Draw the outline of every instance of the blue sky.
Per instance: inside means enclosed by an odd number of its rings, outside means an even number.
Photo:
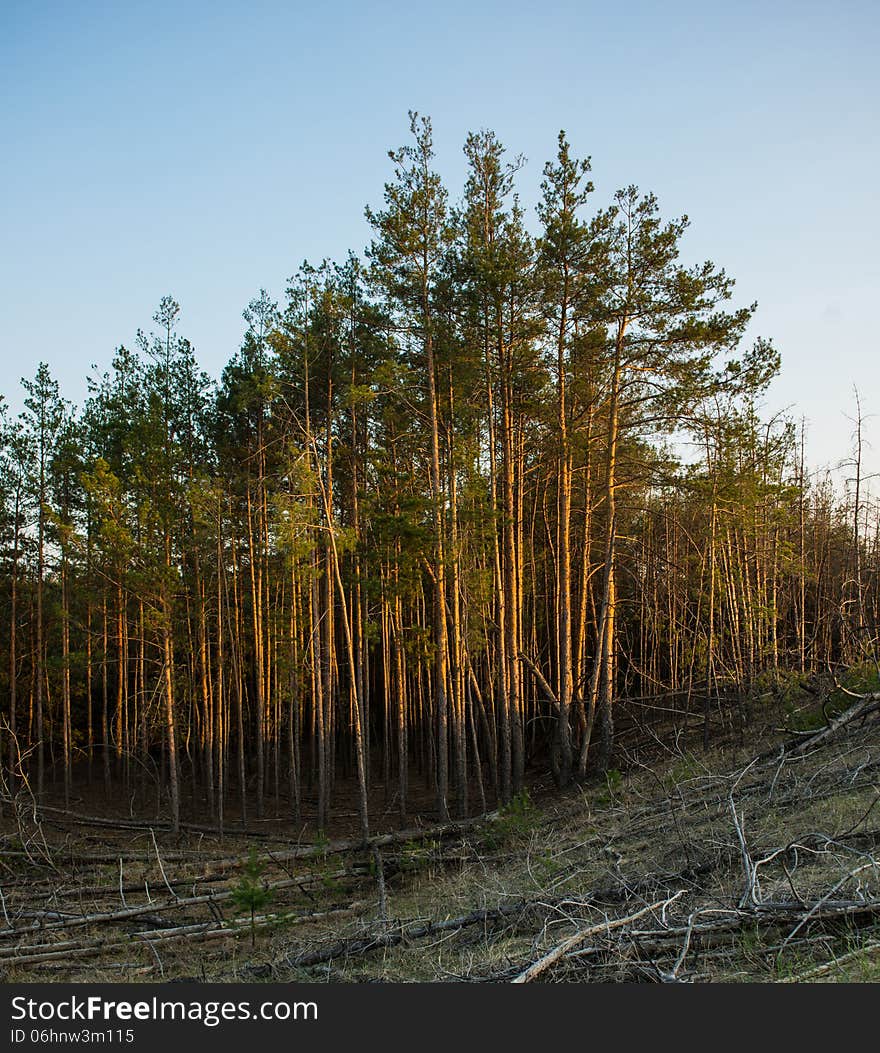
[[[286,279],[303,259],[339,258],[369,240],[363,206],[379,204],[390,167],[386,150],[407,141],[409,108],[432,116],[439,167],[455,197],[465,173],[461,148],[467,131],[488,126],[529,161],[519,180],[523,202],[532,206],[559,128],[565,128],[578,155],[592,155],[597,207],[630,182],[657,193],[664,213],[692,218],[684,250],[693,262],[709,256],[736,278],[739,302],[760,302],[752,334],[772,336],[783,355],[783,371],[768,398],[768,408],[807,417],[812,463],[835,463],[848,453],[855,383],[870,414],[880,378],[880,345],[873,318],[880,278],[877,173],[880,162],[880,5],[871,2],[683,3],[504,2],[172,3],[3,0],[0,11],[0,389],[17,408],[19,379],[47,360],[70,398],[81,401],[92,362],[106,368],[116,345],[130,343],[168,291],[182,303],[181,332],[193,341],[203,366],[216,375],[235,350],[243,333],[241,310],[262,285],[280,299]],[[880,469],[880,422],[868,419],[873,465]]]

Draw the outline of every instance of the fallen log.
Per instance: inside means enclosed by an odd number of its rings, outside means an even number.
[[[798,756],[823,743],[843,727],[861,716],[867,716],[880,708],[880,693],[871,693],[860,697],[857,701],[840,715],[831,719],[826,727],[807,738],[799,738],[783,745],[783,749],[789,756]]]
[[[73,916],[60,920],[32,926],[0,929],[0,938],[14,938],[54,930],[120,922],[168,911],[215,903],[232,897],[235,893],[234,888],[187,898],[179,898],[164,902],[155,902],[121,909],[114,911]],[[266,883],[266,888],[271,891],[302,887],[300,879],[295,878]],[[345,870],[329,876],[334,878],[345,875]],[[0,949],[0,957],[4,953]]]
[[[58,943],[27,948],[25,953],[10,954],[0,957],[3,965],[11,967],[54,961],[60,958],[89,957],[102,951],[124,947],[140,941],[148,945],[154,945],[181,939],[205,940],[236,937],[250,932],[252,919],[246,918],[217,925],[213,922],[202,922],[173,928],[133,933],[124,938],[108,937],[87,941]],[[360,901],[354,901],[348,905],[306,915],[293,916],[280,913],[262,915],[254,917],[254,927],[259,928],[275,925],[280,921],[291,925],[308,923],[330,917],[343,917],[362,909],[367,905]]]
[[[476,910],[464,915],[437,921],[431,921],[396,927],[387,931],[338,941],[328,948],[306,952],[287,958],[283,964],[292,967],[305,967],[368,953],[374,950],[388,948],[441,933],[459,930],[478,924],[486,924],[523,913],[535,904],[517,903],[489,909]]]

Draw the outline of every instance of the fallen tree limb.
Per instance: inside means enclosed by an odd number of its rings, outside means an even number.
[[[837,717],[830,720],[829,725],[809,738],[796,741],[790,750],[785,751],[792,756],[797,756],[821,744],[843,727],[859,717],[880,708],[880,693],[872,693],[863,696],[855,703]]]
[[[865,955],[872,955],[880,951],[880,941],[866,944],[847,953],[833,958],[826,962],[806,970],[794,976],[783,978],[777,982],[781,983],[799,983],[825,975]]]
[[[566,895],[525,899],[491,908],[475,910],[465,914],[436,921],[412,921],[405,924],[398,921],[395,927],[386,927],[383,931],[335,941],[331,946],[299,953],[287,957],[281,964],[293,967],[315,965],[341,958],[350,958],[367,954],[373,951],[409,943],[440,933],[446,933],[479,924],[488,924],[511,917],[521,918],[536,912],[545,912],[559,908],[594,909],[603,904],[627,902],[644,890],[637,881],[627,887],[616,882],[590,890],[579,898]],[[713,868],[709,863],[669,876],[670,879],[687,880],[688,876]]]
[[[402,926],[392,930],[339,941],[327,948],[302,953],[288,958],[283,964],[293,967],[304,967],[328,962],[340,958],[365,954],[377,949],[387,948],[433,935],[462,929],[477,924],[485,924],[520,914],[528,910],[534,904],[518,903],[495,908],[472,911],[468,914],[438,921],[431,921]]]
[[[684,894],[686,890],[680,890],[670,897],[653,903],[632,914],[610,921],[606,921],[579,931],[557,945],[514,978],[511,982],[519,984],[529,983],[561,959],[568,953],[591,937],[623,927],[657,909],[664,909],[669,906]]]
[[[275,858],[307,858],[315,855],[336,854],[433,837],[445,837],[479,826],[497,816],[497,810],[478,816],[430,826],[410,828],[372,836],[366,841],[359,839],[338,840],[319,845],[302,845],[283,853],[275,853]],[[41,810],[62,816],[68,821],[76,824],[148,833],[155,831],[166,833],[171,832],[170,823],[117,819],[80,815],[54,806],[40,805]],[[268,841],[289,843],[289,840],[280,836],[245,828],[227,828],[223,834],[230,836],[258,837]],[[193,824],[180,823],[180,830],[218,835],[216,828]]]
[[[283,852],[271,852],[259,857],[261,861],[275,863],[364,850],[368,846],[376,848],[386,845],[450,836],[482,824],[495,813],[486,816],[423,828],[415,828],[373,836],[366,843],[361,839],[342,840],[323,845],[302,846]],[[39,929],[63,928],[108,922],[114,922],[144,914],[212,902],[232,896],[231,890],[186,898],[177,898],[168,903],[158,904],[154,903],[101,914],[84,915],[61,922],[53,922],[40,926]],[[272,890],[304,886],[308,882],[298,878],[270,883],[266,886]],[[25,934],[35,926],[27,929],[0,929],[0,938]],[[214,861],[215,866],[241,864],[241,857],[236,856]],[[345,870],[329,876],[336,878],[346,876]]]
[[[179,898],[165,902],[155,902],[121,909],[115,911],[72,916],[56,921],[24,927],[0,929],[0,938],[14,938],[54,930],[120,922],[142,917],[155,915],[162,912],[218,902],[232,897],[235,893],[234,888],[187,898]],[[266,889],[273,891],[301,887],[300,879],[295,878],[274,882],[266,882]],[[331,877],[344,876],[344,871],[337,874]],[[0,948],[0,959],[6,953]]]
[[[227,922],[219,925],[213,922],[194,923],[170,929],[152,930],[133,933],[124,938],[108,937],[87,941],[61,943],[28,948],[26,952],[5,956],[2,960],[4,965],[10,967],[54,961],[62,958],[89,957],[106,950],[114,949],[140,942],[147,945],[164,943],[181,939],[196,940],[208,940],[222,938],[230,938],[249,933],[251,929],[251,918]],[[291,925],[302,924],[331,917],[344,917],[365,908],[366,904],[360,901],[354,901],[348,905],[306,915],[292,916],[288,914],[278,913],[256,916],[253,923],[257,929],[275,925],[280,921]]]

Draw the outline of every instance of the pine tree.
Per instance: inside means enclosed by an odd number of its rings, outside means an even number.
[[[36,521],[35,644],[33,664],[33,685],[37,763],[37,796],[42,797],[44,790],[45,750],[47,731],[44,708],[44,695],[46,671],[46,647],[44,599],[46,566],[46,530],[50,493],[50,468],[54,445],[64,423],[65,405],[60,396],[58,384],[51,375],[48,364],[40,362],[34,380],[21,380],[27,396],[21,426],[27,437],[27,449],[31,456],[29,483],[29,495]]]

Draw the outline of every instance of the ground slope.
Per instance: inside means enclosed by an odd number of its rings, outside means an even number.
[[[663,749],[648,767],[632,759],[626,771],[558,797],[534,794],[483,820],[382,835],[367,850],[351,842],[296,843],[191,832],[175,839],[148,824],[113,825],[36,810],[20,795],[14,816],[7,812],[0,856],[0,967],[4,980],[203,980],[593,982],[827,981],[880,979],[880,723],[876,696],[849,700],[844,720],[832,717],[797,738],[782,732],[758,755],[742,746],[698,754]]]

